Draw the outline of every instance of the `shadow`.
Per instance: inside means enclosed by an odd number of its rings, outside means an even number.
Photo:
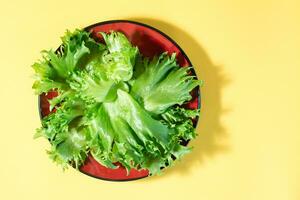
[[[222,104],[222,90],[225,85],[229,83],[229,79],[224,75],[220,66],[215,66],[207,54],[194,38],[193,38],[185,31],[171,24],[155,19],[135,17],[126,19],[147,24],[156,28],[167,34],[178,43],[189,57],[195,69],[198,78],[204,80],[204,85],[201,89],[201,97],[202,105],[200,119],[197,128],[198,137],[195,140],[191,141],[189,145],[194,147],[192,152],[184,157],[181,161],[177,162],[174,166],[167,168],[161,176],[154,176],[149,179],[155,179],[165,177],[173,173],[185,175],[189,173],[192,168],[198,167],[210,158],[223,153],[229,150],[227,133],[225,127],[222,126],[221,117],[226,111]]]

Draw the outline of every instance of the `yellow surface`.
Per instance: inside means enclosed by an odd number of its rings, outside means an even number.
[[[219,1],[215,0],[195,1],[187,0],[179,1],[161,0],[144,1],[140,0],[114,1],[53,1],[44,2],[40,0],[18,1],[1,1],[0,10],[0,56],[1,128],[0,151],[1,168],[0,173],[0,199],[52,199],[141,199],[145,200],[152,199],[259,200],[300,200],[300,194],[300,104],[300,58],[300,0],[253,0],[243,1],[235,0]],[[72,169],[65,173],[48,159],[45,150],[50,145],[43,139],[33,140],[32,136],[35,130],[40,124],[37,108],[37,99],[31,88],[33,72],[29,66],[40,56],[39,51],[46,48],[56,48],[60,42],[59,38],[64,32],[66,28],[71,29],[82,27],[108,19],[131,19],[155,26],[174,38],[184,49],[196,67],[197,74],[206,82],[202,90],[203,106],[200,123],[198,127],[199,137],[191,144],[195,146],[194,151],[174,167],[165,171],[164,175],[131,182],[107,182],[88,177]]]

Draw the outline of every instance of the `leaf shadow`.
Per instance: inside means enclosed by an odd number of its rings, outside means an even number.
[[[168,35],[181,46],[190,59],[195,69],[198,78],[204,80],[204,85],[201,89],[201,113],[197,128],[198,137],[189,144],[194,147],[192,152],[187,155],[180,161],[176,161],[175,165],[164,170],[163,175],[150,177],[151,180],[167,177],[173,174],[178,174],[185,175],[190,173],[191,169],[203,164],[210,159],[220,154],[226,153],[230,149],[228,142],[229,141],[228,134],[224,125],[221,124],[221,116],[230,110],[223,107],[222,102],[222,91],[225,86],[230,83],[229,79],[223,72],[221,66],[215,65],[205,51],[203,47],[199,44],[197,40],[192,37],[184,30],[172,24],[156,19],[137,17],[129,18],[126,19],[147,24],[160,30]]]

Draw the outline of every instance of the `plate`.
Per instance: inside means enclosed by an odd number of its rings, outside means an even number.
[[[192,66],[192,65],[188,57],[176,42],[164,33],[157,29],[148,25],[134,21],[124,20],[113,20],[111,21],[106,21],[91,25],[85,28],[86,31],[91,32],[91,36],[98,42],[102,42],[102,39],[98,32],[120,31],[124,33],[134,46],[138,47],[142,55],[150,58],[163,52],[176,53],[177,55],[177,62],[181,67]],[[116,169],[110,169],[105,167],[100,164],[90,155],[89,155],[84,164],[79,170],[86,175],[105,180],[116,181],[128,181],[148,177],[148,170],[140,170],[140,171],[133,169],[127,175],[126,169],[120,164],[116,163],[120,167]],[[39,110],[41,119],[50,113],[48,100],[58,95],[56,92],[49,92],[46,94],[39,95]],[[192,91],[192,100],[183,106],[190,109],[196,109],[200,108],[200,92],[198,87]],[[197,76],[193,68],[191,70],[192,75]],[[198,118],[194,119],[194,127],[197,124]],[[189,141],[185,141],[183,145],[187,145]]]

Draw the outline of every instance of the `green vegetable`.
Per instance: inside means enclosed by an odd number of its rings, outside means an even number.
[[[166,109],[176,104],[180,105],[186,101],[188,101],[192,98],[189,92],[202,82],[195,80],[193,76],[189,76],[188,73],[189,68],[185,67],[186,68],[179,67],[176,62],[176,55],[174,54],[170,57],[165,53],[164,53],[158,57],[154,57],[154,59],[150,61],[146,58],[143,62],[143,66],[139,66],[144,68],[144,72],[133,81],[132,82],[132,87],[131,94],[137,98],[144,105],[145,109],[153,113],[158,114],[164,113]]]
[[[58,51],[43,51],[43,59],[32,65],[35,71],[35,81],[32,87],[38,95],[55,89],[60,95],[50,100],[50,109],[56,108],[56,110],[42,119],[42,127],[37,130],[35,137],[44,137],[50,141],[51,148],[48,152],[51,158],[66,169],[70,164],[78,168],[82,165],[89,153],[100,163],[109,168],[117,168],[116,162],[121,163],[129,172],[131,168],[140,169],[148,169],[151,175],[160,173],[162,167],[170,166],[173,162],[174,158],[179,159],[192,148],[183,146],[182,142],[196,137],[192,119],[198,117],[200,110],[190,110],[178,107],[192,98],[189,92],[202,83],[189,75],[189,67],[181,68],[176,62],[176,54],[170,55],[164,53],[151,59],[143,57],[139,52],[137,47],[132,46],[124,34],[119,32],[101,33],[105,44],[95,42],[88,33],[81,30],[71,32],[67,31],[62,40],[62,45]]]

